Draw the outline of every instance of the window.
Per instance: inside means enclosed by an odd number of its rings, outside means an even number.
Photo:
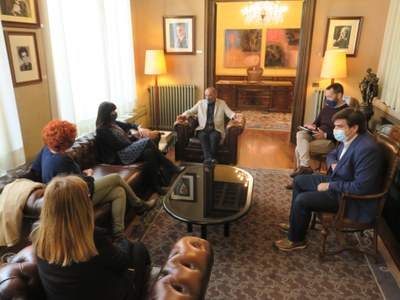
[[[48,62],[49,73],[50,95],[52,100],[53,116],[76,123],[78,127],[78,136],[94,130],[98,105],[104,101],[110,101],[116,104],[120,115],[132,110],[136,96],[130,0],[87,0],[83,1],[73,0],[66,1],[60,0],[46,0],[44,22],[47,18],[48,29],[46,37],[46,53],[49,58]]]

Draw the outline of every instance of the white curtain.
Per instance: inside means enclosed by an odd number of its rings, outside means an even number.
[[[392,0],[390,4],[381,54],[378,72],[378,76],[380,79],[380,84],[382,87],[382,93],[380,99],[388,106],[395,110],[395,112],[400,113],[400,69],[400,27],[398,21],[400,18],[400,1],[396,1]]]
[[[0,175],[6,174],[6,171],[14,168],[25,163],[25,157],[21,133],[18,114],[10,70],[10,67],[7,54],[3,32],[2,26],[0,21],[0,101]]]
[[[135,73],[133,49],[130,0],[46,0],[44,2],[43,17],[49,28],[45,28],[46,52],[48,57],[50,92],[52,100],[53,116],[76,123],[78,127],[78,134],[81,135],[94,130],[98,105],[104,101],[110,101],[116,104],[120,115],[132,110],[136,96]]]

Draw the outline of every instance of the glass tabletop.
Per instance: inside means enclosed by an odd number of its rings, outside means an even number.
[[[178,176],[165,197],[163,203],[164,207],[169,214],[178,219],[189,223],[202,225],[226,223],[236,220],[244,215],[249,211],[251,204],[253,185],[253,177],[246,171],[236,167],[224,165],[207,166],[199,165],[186,167],[188,168]]]

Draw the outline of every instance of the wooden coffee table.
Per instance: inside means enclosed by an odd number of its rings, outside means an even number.
[[[192,225],[196,224],[201,226],[201,237],[206,239],[207,235],[207,226],[211,225],[224,224],[224,236],[229,236],[229,224],[244,216],[249,211],[252,201],[253,179],[251,175],[246,171],[236,167],[224,165],[205,166],[201,164],[193,164],[178,176],[164,198],[163,205],[165,209],[170,215],[176,219],[187,223],[188,232],[192,232]]]

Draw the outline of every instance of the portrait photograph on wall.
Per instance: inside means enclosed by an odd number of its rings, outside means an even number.
[[[264,65],[265,67],[284,68],[297,68],[298,51],[299,47],[300,29],[294,28],[280,28],[276,29],[266,29],[266,37],[265,58]]]
[[[23,27],[32,28],[39,27],[39,20],[38,13],[37,0],[0,0],[0,19],[4,26],[13,27]]]
[[[42,81],[41,76],[38,54],[36,38],[36,34],[32,32],[11,32],[5,31],[7,49],[14,86],[26,85]]]
[[[225,37],[224,68],[246,68],[259,65],[261,48],[262,30],[260,29],[250,29],[246,30],[238,29],[226,29],[225,32]]]
[[[347,56],[355,57],[357,54],[363,17],[329,17],[328,20],[324,46],[324,54],[326,50],[345,50]]]
[[[178,16],[168,17],[163,17],[164,51],[167,54],[195,54],[194,39],[194,16]]]

